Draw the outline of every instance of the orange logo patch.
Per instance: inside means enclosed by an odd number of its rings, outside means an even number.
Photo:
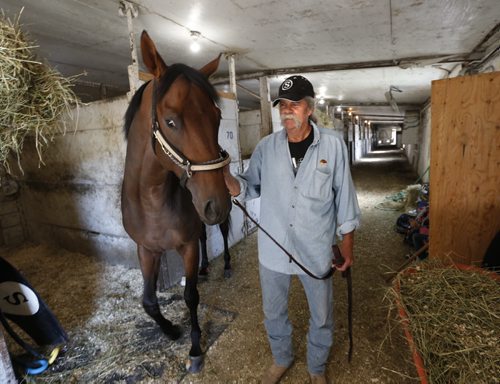
[[[322,158],[319,162],[321,166],[322,165],[323,166],[327,164],[327,160],[323,159]]]

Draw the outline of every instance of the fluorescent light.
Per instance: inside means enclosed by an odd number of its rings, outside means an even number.
[[[192,42],[190,46],[190,50],[194,53],[195,53],[199,52],[201,48],[199,43],[197,41],[193,41],[195,42]]]
[[[194,53],[196,53],[200,51],[201,47],[198,41],[198,40],[201,35],[201,33],[197,31],[190,31],[190,35],[193,41],[192,42],[190,45],[190,50]]]

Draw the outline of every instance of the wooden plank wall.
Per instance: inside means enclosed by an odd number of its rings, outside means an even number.
[[[449,254],[455,262],[480,265],[487,247],[500,227],[500,72],[435,81],[432,82],[431,113],[432,124],[431,141],[430,196],[430,257],[444,258]]]

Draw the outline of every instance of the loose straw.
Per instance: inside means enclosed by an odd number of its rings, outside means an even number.
[[[497,275],[486,273],[478,269],[463,270],[455,267],[434,262],[425,262],[415,269],[399,274],[395,283],[400,289],[392,289],[392,294],[398,298],[409,319],[409,327],[418,352],[423,359],[429,383],[487,383],[500,382],[500,292]]]
[[[43,163],[42,152],[56,134],[65,133],[66,129],[62,116],[69,113],[72,107],[78,104],[78,99],[72,89],[74,78],[66,78],[47,65],[38,61],[34,52],[36,46],[28,40],[22,31],[19,22],[20,15],[12,22],[1,10],[0,15],[0,164],[8,170],[10,169],[9,161],[14,157],[20,166],[20,157],[26,137],[32,137],[40,162]]]

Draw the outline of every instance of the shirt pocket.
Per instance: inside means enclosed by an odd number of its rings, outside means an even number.
[[[311,177],[306,184],[303,189],[303,195],[308,198],[322,201],[331,199],[333,196],[333,184],[332,179],[333,175],[331,170],[327,169],[323,170],[315,169],[312,173]]]

